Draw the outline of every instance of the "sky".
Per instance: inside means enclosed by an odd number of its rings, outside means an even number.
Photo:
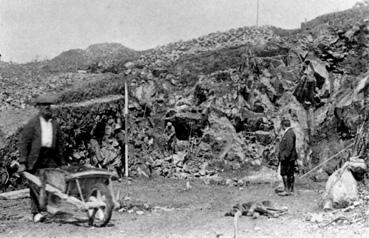
[[[256,25],[257,0],[0,0],[0,52],[2,56],[1,60],[21,63],[36,60],[50,59],[66,50],[79,48],[84,49],[95,43],[118,42],[132,49],[141,50],[147,49],[179,40],[187,40],[218,31],[225,31],[233,28]],[[350,8],[359,0],[259,0],[259,25],[272,25],[288,29],[300,27],[301,22],[312,19],[323,14]]]

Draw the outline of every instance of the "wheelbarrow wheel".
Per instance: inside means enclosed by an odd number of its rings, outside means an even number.
[[[101,183],[97,183],[90,188],[87,199],[88,202],[92,202],[96,201],[105,203],[105,208],[96,208],[90,209],[87,211],[89,220],[89,225],[91,226],[102,227],[106,225],[110,220],[112,215],[113,207],[114,206],[112,197],[110,191],[107,187],[107,186]]]

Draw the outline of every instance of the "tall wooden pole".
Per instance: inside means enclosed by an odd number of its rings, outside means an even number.
[[[125,80],[125,112],[124,110],[125,118],[125,172],[124,176],[127,177],[128,177],[129,173],[128,175],[128,86],[127,84],[128,76]]]
[[[257,15],[256,19],[257,17],[256,22],[256,26],[259,26],[259,0],[257,0]]]

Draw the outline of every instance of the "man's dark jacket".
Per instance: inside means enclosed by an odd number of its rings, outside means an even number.
[[[19,148],[20,158],[19,162],[25,164],[27,170],[39,169],[34,167],[39,157],[41,146],[41,129],[40,116],[38,115],[29,121],[25,126],[23,130],[19,139]],[[63,154],[64,150],[64,146],[62,136],[62,132],[57,124],[53,119],[52,124],[53,135],[52,140],[52,147],[55,152],[55,162],[60,166],[65,164]]]
[[[280,161],[288,162],[289,161],[294,161],[297,159],[296,144],[296,136],[292,128],[289,128],[285,133],[283,136],[279,145],[279,155],[278,157]]]

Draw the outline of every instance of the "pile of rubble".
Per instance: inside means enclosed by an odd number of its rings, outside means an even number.
[[[0,94],[0,113],[18,109],[24,109],[29,107],[33,98],[46,92],[58,92],[73,86],[74,84],[78,84],[90,80],[97,80],[100,76],[89,76],[89,80],[85,74],[69,73],[62,73],[54,75],[47,74],[40,68],[42,64],[36,63],[30,63],[26,65],[16,65],[1,67],[0,76],[0,87],[4,89]]]
[[[127,61],[133,60],[137,58],[141,53],[126,47],[119,43],[101,43],[90,45],[86,50],[79,49],[75,49],[69,50],[64,52],[52,59],[48,61],[44,62],[42,69],[47,72],[57,73],[64,72],[75,72],[82,71],[95,73],[105,71],[110,71],[114,70],[113,65],[122,63],[123,64]]]
[[[183,55],[192,54],[196,54],[209,51],[222,49],[223,48],[229,48],[241,46],[246,44],[255,45],[263,44],[271,40],[274,40],[278,38],[269,27],[243,27],[241,28],[235,29],[225,32],[217,32],[188,41],[181,41],[161,46],[141,56],[135,63],[139,67],[151,69],[161,68],[165,68],[169,67]]]

